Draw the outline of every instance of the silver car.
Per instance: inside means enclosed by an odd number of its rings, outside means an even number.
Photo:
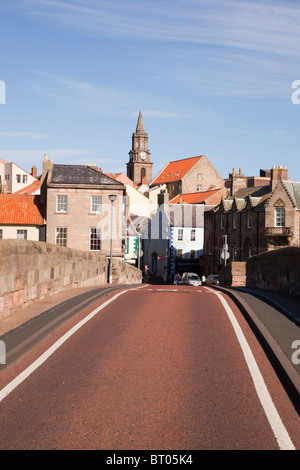
[[[202,283],[198,275],[194,273],[190,272],[183,273],[181,283],[183,285],[201,286],[202,284]]]
[[[218,275],[214,275],[212,274],[208,276],[206,282],[209,286],[209,284],[212,285],[219,285],[219,277]]]

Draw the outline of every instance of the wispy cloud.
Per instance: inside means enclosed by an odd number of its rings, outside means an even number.
[[[154,110],[150,110],[144,109],[142,110],[144,118],[145,117],[147,117],[159,119],[171,119],[181,117],[179,118],[185,117],[180,114],[180,113],[166,111]],[[136,112],[130,115],[133,117],[139,116],[138,115],[138,113]]]
[[[217,96],[279,96],[287,93],[283,83],[296,75],[300,58],[300,4],[291,0],[264,0],[260,1],[220,0],[151,0],[113,0],[11,0],[11,7],[30,15],[39,21],[43,20],[94,38],[112,38],[123,41],[135,40],[135,48],[139,47],[143,58],[142,66],[154,83],[166,85],[167,80],[181,91],[185,88],[198,95],[202,93]],[[90,83],[67,77],[52,75],[53,82],[35,84],[36,91],[85,107],[91,110],[110,112],[115,105],[123,112],[131,109],[132,103],[154,103],[153,97],[143,92]],[[161,114],[164,118],[164,112],[154,104]],[[169,111],[176,114],[177,109]],[[165,110],[169,106],[163,103]]]
[[[275,130],[270,133],[273,135],[283,136],[288,134],[288,132],[284,130]]]
[[[124,87],[111,87],[80,80],[74,78],[42,71],[35,71],[36,81],[32,81],[30,85],[36,92],[50,96],[52,98],[91,110],[108,115],[122,114],[131,117],[137,113],[132,113],[132,109],[133,103],[146,102],[153,102],[154,96],[147,92],[129,89]],[[153,118],[162,119],[181,118],[185,117],[179,112],[160,110],[151,110],[143,109],[143,115]]]
[[[17,131],[4,131],[0,132],[0,138],[17,139],[21,139],[26,138],[38,140],[43,139],[49,139],[51,136],[49,134],[43,133],[41,133],[23,132]]]
[[[300,37],[300,5],[291,1],[282,2],[277,0],[270,1],[210,0],[187,0],[175,2],[170,0],[135,1],[77,0],[70,1],[62,0],[12,0],[12,4],[39,18],[44,18],[90,34],[112,37],[129,37],[155,41],[180,42],[227,47],[248,50],[295,56],[299,57],[300,53],[298,45]]]
[[[7,161],[14,161],[15,163],[24,162],[42,162],[45,154],[47,154],[51,160],[59,162],[65,160],[71,160],[71,161],[80,159],[81,162],[83,162],[85,158],[89,158],[91,151],[86,149],[66,148],[46,148],[42,149],[22,150],[18,149],[14,150],[10,149],[0,149],[0,154],[3,159]]]

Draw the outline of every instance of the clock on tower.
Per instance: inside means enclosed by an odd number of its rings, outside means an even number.
[[[144,132],[144,128],[141,110],[139,113],[136,130],[132,135],[132,147],[129,153],[129,161],[127,164],[127,176],[137,185],[144,183],[149,185],[152,180],[152,165],[153,165],[150,161],[150,152],[148,148],[148,134]]]

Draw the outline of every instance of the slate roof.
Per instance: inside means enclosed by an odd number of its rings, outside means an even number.
[[[300,182],[282,181],[282,182],[289,194],[292,198],[294,201],[297,208],[298,209],[300,209]]]
[[[42,211],[40,205],[40,196],[25,195],[5,194],[0,194],[0,224],[5,225],[44,225],[44,220],[42,216]]]
[[[51,184],[65,184],[88,185],[114,185],[123,186],[123,184],[97,170],[85,165],[69,165],[53,164],[52,174],[51,179]]]
[[[271,189],[269,185],[264,185],[266,186],[252,187],[242,188],[237,190],[234,195],[229,197],[228,199],[234,199],[232,198],[242,199],[246,199],[250,195],[249,194],[253,197],[262,197],[268,195],[266,194],[271,194]]]

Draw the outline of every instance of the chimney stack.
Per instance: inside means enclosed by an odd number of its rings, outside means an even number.
[[[37,178],[37,168],[35,164],[32,168],[31,173],[31,175],[35,178]]]
[[[271,170],[271,181],[272,191],[273,191],[279,180],[288,180],[288,169],[284,166],[273,166],[273,167]]]

